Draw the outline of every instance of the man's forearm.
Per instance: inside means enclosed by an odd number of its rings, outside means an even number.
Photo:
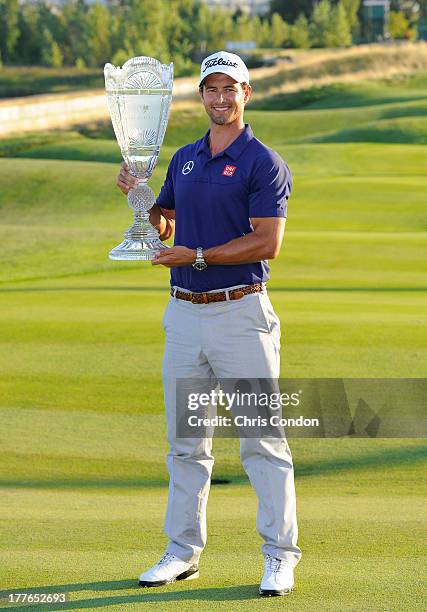
[[[208,265],[230,265],[252,263],[258,262],[264,259],[268,259],[274,257],[270,245],[266,243],[264,238],[256,234],[256,232],[252,232],[244,236],[232,240],[226,243],[204,250],[204,259]]]
[[[168,219],[162,215],[160,209],[155,203],[149,212],[149,218],[150,222],[159,232],[159,238],[163,241],[169,239],[174,233],[174,221]]]
[[[255,218],[251,219],[254,231],[223,244],[203,250],[205,262],[209,265],[230,265],[254,263],[267,259],[274,259],[279,254],[283,238],[285,223],[285,218]],[[159,252],[153,261],[153,265],[164,265],[168,267],[191,265],[196,261],[196,250],[182,245],[178,245],[172,248]]]

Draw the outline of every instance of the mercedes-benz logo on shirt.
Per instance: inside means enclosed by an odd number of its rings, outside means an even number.
[[[191,172],[194,167],[194,162],[195,161],[191,160],[185,163],[182,169],[182,174],[185,175]]]

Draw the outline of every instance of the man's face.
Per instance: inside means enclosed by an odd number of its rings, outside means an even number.
[[[251,92],[251,88],[249,84],[244,88],[232,78],[226,74],[218,73],[213,73],[205,78],[200,96],[206,111],[212,122],[218,125],[225,125],[230,124],[240,119],[243,115],[245,104],[249,99]]]

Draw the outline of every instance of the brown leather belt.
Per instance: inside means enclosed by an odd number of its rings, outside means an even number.
[[[171,289],[171,295],[178,299],[191,302],[194,304],[206,304],[214,302],[219,302],[226,301],[227,299],[226,291],[213,292],[197,293],[186,292],[178,290]],[[255,284],[237,288],[237,289],[228,290],[229,300],[236,300],[240,299],[246,295],[262,292],[264,287],[262,283]]]

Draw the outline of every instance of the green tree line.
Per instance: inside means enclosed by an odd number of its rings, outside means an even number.
[[[10,65],[28,65],[98,67],[109,61],[117,65],[134,55],[152,55],[166,62],[173,58],[177,75],[190,74],[194,69],[194,63],[203,53],[224,47],[227,41],[255,41],[259,48],[276,48],[343,47],[352,45],[352,38],[358,33],[360,0],[303,0],[295,1],[271,0],[271,13],[263,18],[217,9],[211,10],[201,0],[107,0],[101,3],[84,0],[65,0],[58,2],[35,0],[24,2],[17,0],[0,0],[0,62]],[[398,25],[401,31],[404,26],[400,21]]]
[[[284,20],[291,24],[301,23],[305,32],[309,23],[317,20],[317,24],[313,25],[314,30],[318,29],[319,21],[326,24],[328,13],[331,19],[330,24],[338,19],[338,12],[342,16],[344,8],[353,39],[359,40],[361,36],[362,0],[332,0],[324,3],[318,0],[270,0],[270,12],[279,14]],[[390,0],[388,30],[392,39],[415,39],[417,35],[417,29],[419,24],[427,25],[427,0]],[[314,46],[319,46],[319,37],[312,31],[307,40]],[[336,7],[341,3],[341,9]],[[326,40],[330,35],[326,33]],[[335,17],[333,16],[335,6]]]

